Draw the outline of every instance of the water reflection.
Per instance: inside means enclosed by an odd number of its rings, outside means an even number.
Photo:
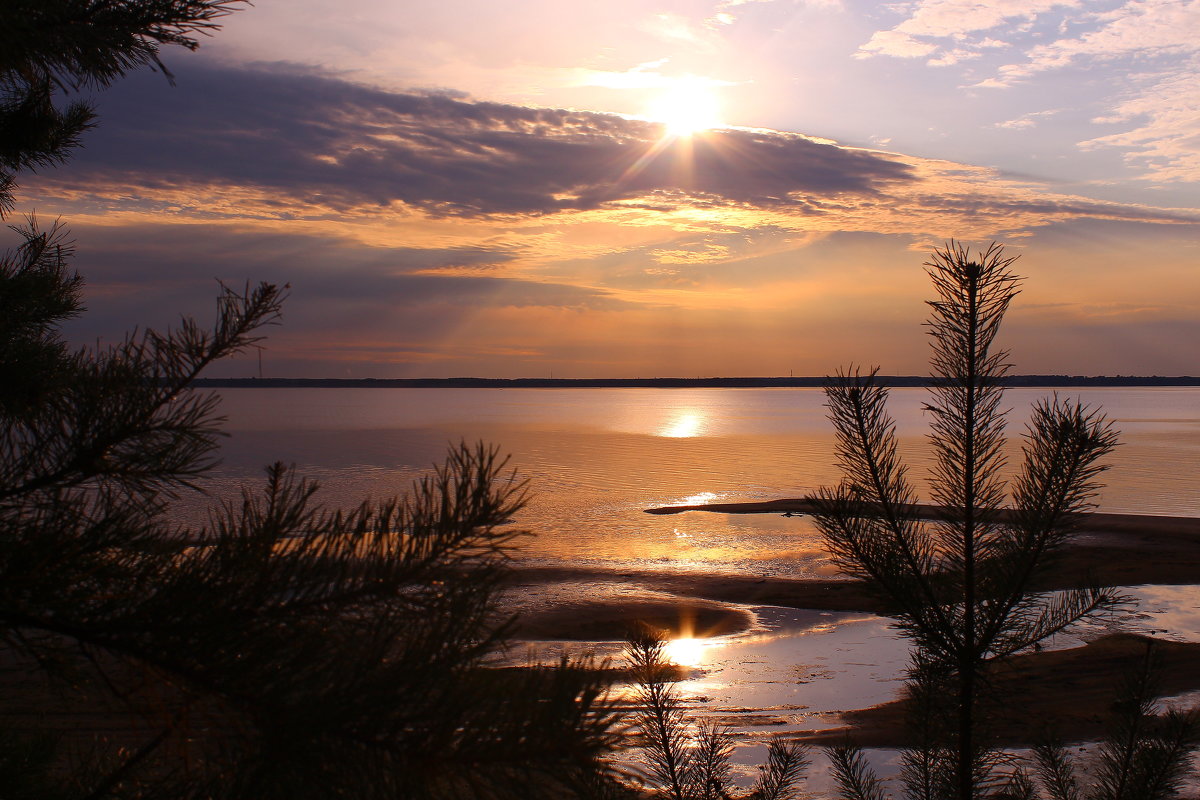
[[[641,513],[646,507],[801,496],[840,479],[821,390],[532,390],[248,389],[226,391],[222,410],[229,414],[232,438],[222,443],[222,465],[205,485],[214,497],[236,501],[244,485],[261,486],[263,464],[276,460],[297,464],[300,473],[322,483],[320,499],[336,506],[354,505],[366,495],[385,497],[407,490],[411,481],[443,456],[449,441],[482,439],[500,446],[535,492],[516,522],[538,535],[521,539],[519,556],[529,561],[625,569],[701,569],[805,578],[833,572],[811,519],[763,515],[684,514],[660,517]],[[1107,476],[1101,510],[1200,515],[1194,475],[1200,474],[1200,391],[1189,389],[1176,392],[1093,390],[1083,400],[1103,405],[1123,429],[1123,443]],[[912,463],[914,480],[920,485],[929,462],[922,390],[904,390],[892,394],[902,455]],[[1029,403],[1045,390],[1012,390],[1013,465],[1020,461],[1018,429]],[[206,521],[210,497],[196,496],[184,510],[199,525]]]
[[[664,649],[664,655],[669,662],[678,666],[689,667],[698,667],[705,663],[705,652],[714,645],[710,640],[688,636],[669,640]]]
[[[773,719],[768,723],[772,732],[824,728],[841,724],[833,712],[860,708],[894,699],[908,660],[909,642],[896,636],[890,621],[869,615],[762,607],[754,609],[761,625],[759,632],[703,641],[711,646],[701,653],[700,671],[676,685],[682,697],[703,704],[709,714],[743,733],[751,733],[764,723],[759,719],[740,719],[750,710],[753,717],[765,712]]]
[[[222,447],[223,464],[206,485],[214,496],[236,500],[244,483],[260,484],[262,465],[280,459],[323,483],[321,499],[342,506],[401,492],[455,441],[482,439],[499,445],[532,484],[534,497],[517,522],[539,535],[522,539],[519,556],[531,563],[639,570],[728,572],[807,578],[835,573],[810,518],[702,513],[656,516],[641,513],[646,507],[796,497],[841,479],[819,389],[592,390],[248,389],[223,392],[232,437]],[[668,646],[667,657],[692,672],[678,690],[718,721],[732,725],[750,741],[776,732],[836,726],[836,713],[894,699],[907,661],[908,642],[895,636],[887,621],[859,615],[758,609],[764,633],[706,639],[711,630],[685,630]],[[1200,471],[1200,390],[1188,389],[1071,389],[1070,394],[1103,407],[1121,430],[1123,444],[1113,456],[1101,510],[1200,516],[1195,477]],[[1157,635],[1200,642],[1200,595],[1194,587],[1147,586],[1132,590],[1141,604],[1110,622]],[[921,490],[930,461],[923,389],[898,389],[891,395],[900,447]],[[542,597],[566,603],[672,602],[636,584],[564,584]],[[1020,430],[1032,402],[1050,393],[1045,389],[1010,390],[1010,465],[1020,464]],[[620,660],[620,642],[597,643],[596,654]],[[766,758],[761,744],[737,760],[754,765]],[[203,524],[207,497],[194,515]]]
[[[698,436],[705,432],[705,417],[698,413],[683,413],[658,430],[657,436],[672,438],[688,438]]]

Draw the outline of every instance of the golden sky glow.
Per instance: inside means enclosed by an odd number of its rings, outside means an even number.
[[[208,318],[213,276],[235,283],[263,279],[293,284],[283,326],[270,332],[265,370],[276,375],[620,377],[825,374],[848,362],[880,364],[886,373],[924,371],[925,254],[946,239],[1007,244],[1028,279],[1004,333],[1018,372],[1198,374],[1194,344],[1200,337],[1200,169],[1194,145],[1200,103],[1191,87],[1200,57],[1200,2],[1117,2],[1105,8],[1033,0],[988,4],[926,0],[889,6],[833,0],[684,0],[669,7],[624,0],[603,4],[410,3],[401,11],[350,0],[336,13],[314,0],[296,0],[285,9],[264,3],[239,13],[197,54],[170,53],[174,89],[157,75],[136,75],[97,97],[102,122],[69,165],[22,178],[21,209],[66,219],[77,238],[90,313],[71,327],[79,342],[114,337],[137,325],[168,325],[183,311]],[[256,358],[219,366],[228,374],[254,374]]]

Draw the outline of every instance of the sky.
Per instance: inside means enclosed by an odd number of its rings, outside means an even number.
[[[1000,335],[1017,373],[1200,376],[1200,3],[1141,0],[919,0],[885,3],[850,0],[405,0],[262,0],[236,13],[196,53],[165,51],[175,85],[153,72],[135,73],[94,97],[101,121],[67,165],[22,177],[17,207],[70,226],[89,312],[68,327],[75,342],[115,341],[133,327],[173,325],[181,313],[211,320],[219,281],[289,283],[283,320],[264,344],[261,373],[270,377],[609,377],[826,375],[851,364],[878,365],[885,374],[925,374],[929,252],[952,238],[975,248],[1001,242],[1026,281]],[[256,352],[213,367],[211,376],[259,375]]]

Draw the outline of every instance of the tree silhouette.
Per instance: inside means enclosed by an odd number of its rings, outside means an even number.
[[[1142,663],[1122,676],[1106,737],[1101,741],[1094,756],[1090,779],[1081,777],[1079,767],[1080,758],[1071,756],[1061,741],[1052,738],[1037,745],[1033,752],[1034,772],[1046,795],[1053,800],[1166,800],[1177,795],[1189,770],[1189,761],[1200,739],[1200,715],[1194,710],[1187,712],[1172,707],[1160,716],[1158,698],[1161,693],[1162,661],[1150,639]]]
[[[838,487],[820,492],[814,517],[839,568],[863,580],[893,607],[899,627],[915,644],[912,674],[925,714],[925,745],[909,752],[904,773],[913,796],[971,798],[997,788],[996,755],[980,737],[978,708],[983,666],[1041,641],[1077,621],[1115,603],[1113,591],[1087,587],[1049,595],[1032,590],[1033,580],[1052,563],[1072,536],[1097,489],[1102,457],[1114,447],[1117,436],[1101,414],[1079,403],[1056,398],[1036,404],[1024,436],[1024,461],[1005,503],[1005,412],[1000,408],[1008,354],[992,345],[1020,281],[1009,270],[1012,262],[995,243],[975,257],[953,241],[926,263],[936,294],[928,327],[932,343],[933,389],[925,410],[931,421],[930,443],[936,455],[930,477],[934,513],[925,514],[898,454],[895,426],[885,407],[889,393],[872,372],[842,372],[826,389],[843,481]]]
[[[640,708],[631,716],[642,750],[647,787],[654,795],[672,800],[795,800],[800,794],[798,785],[810,763],[807,747],[775,737],[768,743],[767,762],[759,766],[756,780],[750,791],[738,792],[733,784],[731,761],[735,741],[729,728],[707,721],[694,721],[672,684],[679,679],[677,670],[664,656],[666,640],[658,630],[642,626],[630,636],[625,651],[635,689],[635,698]]]
[[[31,218],[18,248],[0,258],[0,657],[6,683],[0,711],[0,773],[20,776],[6,786],[36,797],[470,798],[602,795],[616,786],[603,758],[618,742],[595,672],[581,664],[514,670],[495,666],[512,623],[497,607],[498,591],[518,532],[507,523],[524,503],[524,486],[490,447],[460,445],[407,495],[335,512],[314,504],[315,487],[279,463],[268,468],[264,487],[214,510],[208,525],[190,530],[172,522],[171,504],[182,493],[197,490],[215,458],[220,431],[216,396],[195,392],[190,384],[212,362],[249,347],[279,315],[286,287],[223,288],[211,328],[186,318],[171,332],[146,331],[104,351],[73,350],[62,340],[60,323],[81,312],[80,278],[69,269],[73,250],[63,228],[40,229]],[[10,207],[14,172],[62,160],[92,119],[80,103],[56,110],[55,91],[106,84],[137,66],[158,67],[160,44],[189,46],[237,3],[194,0],[13,0],[0,9],[0,201]]]
[[[16,173],[63,162],[96,118],[90,104],[74,100],[61,109],[53,101],[62,91],[104,87],[134,68],[149,67],[173,77],[159,56],[162,45],[177,45],[193,51],[199,45],[196,36],[210,34],[219,27],[217,20],[246,4],[248,0],[5,0],[0,28],[0,218],[12,210]]]

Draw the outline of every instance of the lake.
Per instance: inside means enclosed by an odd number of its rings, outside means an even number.
[[[212,475],[212,488],[220,495],[256,477],[270,460],[294,463],[303,474],[322,482],[324,499],[339,504],[401,492],[454,442],[485,440],[511,455],[513,466],[531,482],[533,497],[517,522],[537,534],[524,544],[522,558],[537,562],[806,575],[823,569],[812,528],[805,519],[770,516],[690,514],[656,518],[641,511],[656,505],[799,496],[839,479],[832,457],[833,439],[818,389],[237,389],[223,391],[222,411],[229,417],[222,464]],[[1089,389],[1069,394],[1102,407],[1122,433],[1100,501],[1102,511],[1200,516],[1200,388]],[[891,396],[901,444],[918,482],[928,464],[921,389],[897,389]],[[1019,456],[1019,435],[1031,403],[1050,392],[1032,389],[1008,390],[1012,455]]]
[[[832,574],[817,534],[806,517],[697,513],[653,517],[642,510],[659,505],[798,497],[839,479],[832,457],[833,441],[819,389],[234,389],[221,392],[230,435],[209,485],[215,495],[228,496],[259,477],[266,463],[281,459],[322,484],[322,499],[341,506],[400,492],[459,440],[495,443],[532,487],[531,502],[515,521],[535,534],[522,544],[520,560],[533,565],[568,565],[620,570],[699,571],[801,577]],[[838,710],[863,707],[895,696],[908,645],[892,636],[886,620],[866,615],[756,608],[758,624],[749,634],[693,642],[679,657],[694,668],[682,690],[711,712],[737,722],[749,742],[775,731],[827,726]],[[1099,503],[1103,511],[1200,517],[1200,388],[1087,389],[1059,392],[1102,407],[1122,434]],[[1200,640],[1200,614],[1193,587],[1144,587],[1142,608],[1104,624],[1163,631],[1177,638]],[[922,389],[896,389],[891,406],[904,454],[919,485],[929,465]],[[1018,463],[1021,432],[1031,404],[1054,390],[1011,389],[1005,395],[1010,412],[1010,462]],[[591,591],[586,584],[561,588],[575,595]],[[596,645],[601,654],[616,653],[613,645]],[[758,757],[753,747],[740,761]]]

